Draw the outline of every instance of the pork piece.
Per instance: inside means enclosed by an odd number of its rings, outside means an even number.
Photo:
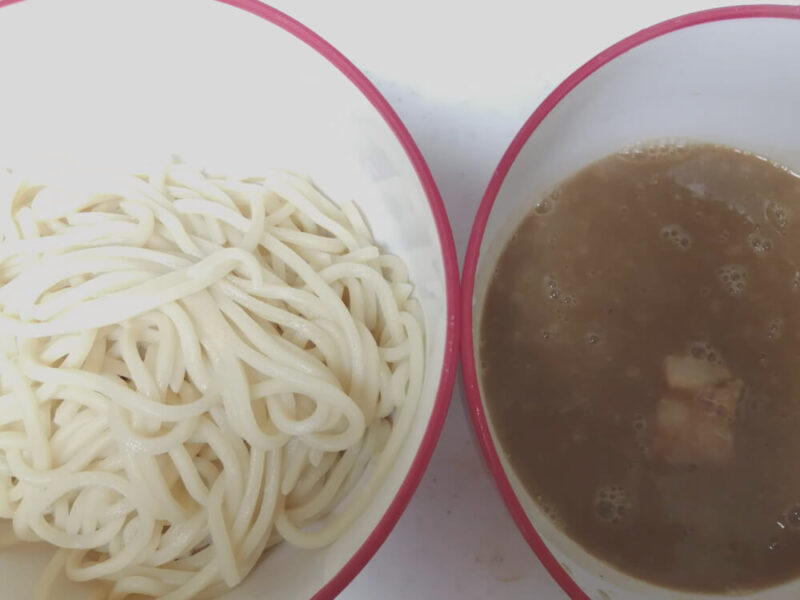
[[[745,386],[741,379],[734,378],[724,366],[688,356],[668,356],[664,362],[664,367],[667,389],[657,405],[651,448],[653,458],[674,465],[711,465],[722,466],[731,462],[735,455],[734,427],[738,403]]]
[[[679,356],[669,355],[664,361],[664,368],[667,386],[672,389],[695,390],[705,386],[719,383],[729,379],[731,375],[725,366],[690,356]]]

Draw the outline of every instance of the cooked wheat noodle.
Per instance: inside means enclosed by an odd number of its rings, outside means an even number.
[[[121,600],[128,597],[178,600],[212,597],[241,582],[268,548],[282,540],[307,549],[329,545],[360,515],[387,475],[409,429],[421,391],[424,359],[422,318],[401,260],[381,253],[355,206],[336,206],[302,176],[275,170],[261,178],[231,179],[173,163],[147,176],[86,176],[35,177],[0,170],[0,550],[21,542],[46,542],[58,548],[36,587],[35,599],[53,598],[59,577],[96,584],[94,597]]]

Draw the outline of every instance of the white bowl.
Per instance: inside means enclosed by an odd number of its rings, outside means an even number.
[[[429,171],[408,132],[383,97],[353,65],[326,42],[288,16],[253,0],[29,0],[19,3],[2,0],[0,8],[0,50],[3,65],[0,101],[0,166],[15,166],[28,161],[55,158],[134,169],[176,154],[190,163],[251,175],[270,167],[284,167],[310,174],[324,191],[338,201],[354,200],[366,216],[379,243],[406,261],[426,318],[426,370],[423,394],[409,437],[380,492],[344,536],[329,547],[311,552],[281,544],[227,599],[276,598],[332,598],[354,577],[385,539],[411,497],[430,458],[446,414],[456,367],[458,266],[447,216]],[[0,597],[29,599],[32,584],[45,561],[41,549],[33,548],[0,555]],[[66,600],[82,598],[80,591],[63,590],[59,597]]]
[[[462,281],[462,358],[471,416],[485,456],[503,496],[522,533],[551,574],[572,598],[591,598],[599,600],[680,599],[712,596],[664,590],[626,575],[593,556],[553,526],[522,485],[499,445],[481,395],[481,383],[475,367],[481,309],[493,268],[511,233],[544,191],[587,164],[637,142],[661,138],[686,138],[736,146],[768,157],[800,172],[800,79],[796,61],[800,53],[800,7],[754,6],[716,9],[673,19],[635,34],[598,55],[572,75],[548,97],[523,126],[502,159],[486,191],[472,230]],[[743,597],[760,600],[799,597],[799,580]]]

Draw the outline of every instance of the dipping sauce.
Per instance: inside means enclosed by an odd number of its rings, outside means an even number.
[[[670,588],[712,592],[756,590],[800,576],[800,227],[800,177],[762,158],[717,145],[661,145],[610,156],[588,166],[547,194],[519,226],[500,257],[482,311],[480,354],[484,397],[501,446],[523,484],[561,529],[595,556],[636,577]]]

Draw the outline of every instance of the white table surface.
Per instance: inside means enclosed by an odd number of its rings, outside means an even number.
[[[271,4],[307,25],[340,50],[366,74],[394,107],[418,144],[436,180],[450,219],[460,262],[463,258],[474,214],[494,168],[517,130],[538,104],[564,77],[599,51],[627,35],[669,17],[731,3],[700,0],[465,0],[273,0]],[[417,492],[385,544],[340,597],[344,600],[460,599],[465,600],[562,599],[566,597],[546,573],[512,522],[483,462],[466,413],[463,386],[459,378],[441,438]]]

